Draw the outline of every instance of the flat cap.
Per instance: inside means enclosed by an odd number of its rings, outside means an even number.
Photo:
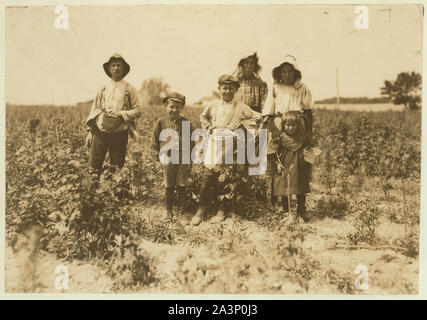
[[[186,100],[185,96],[177,92],[173,92],[168,94],[162,100],[162,102],[165,104],[170,98],[170,100],[180,102],[184,105],[185,105]]]
[[[218,80],[218,83],[219,85],[224,84],[232,84],[236,86],[238,89],[240,86],[240,84],[238,78],[232,75],[230,75],[224,74],[226,75],[221,75]]]

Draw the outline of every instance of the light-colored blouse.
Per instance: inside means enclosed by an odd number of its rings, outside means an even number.
[[[311,109],[312,105],[312,98],[310,90],[302,83],[298,83],[294,86],[290,86],[278,83],[274,83],[272,93],[272,98],[270,102],[266,104],[263,110],[263,115],[271,115],[284,114],[289,111],[298,111],[302,109]]]

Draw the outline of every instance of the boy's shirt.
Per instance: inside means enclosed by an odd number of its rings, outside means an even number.
[[[132,136],[136,135],[136,131],[135,120],[140,117],[142,112],[137,92],[135,88],[124,80],[115,81],[110,79],[98,92],[95,100],[92,105],[91,111],[87,120],[87,125],[90,127],[96,125],[101,132],[110,133],[115,133],[124,131],[129,129],[130,135]],[[121,113],[122,117],[118,118],[110,117],[104,113],[109,111],[116,111]]]
[[[171,129],[175,130],[178,134],[179,139],[179,143],[171,148],[176,149],[182,152],[191,152],[191,151],[195,144],[195,142],[191,140],[191,134],[193,133],[194,129],[190,121],[186,118],[180,115],[176,120],[172,120],[166,115],[157,120],[154,127],[152,138],[152,147],[155,151],[159,152],[161,148],[171,140],[170,135],[166,141],[160,141],[160,135],[163,129]],[[187,120],[190,130],[188,137],[184,137],[184,139],[189,139],[189,142],[184,145],[182,144],[183,130],[183,125]]]
[[[246,128],[254,128],[256,125],[256,120],[260,119],[261,114],[253,110],[247,105],[234,100],[230,103],[227,103],[222,100],[206,108],[200,116],[201,126],[208,131],[216,129],[228,129],[233,131],[237,129],[242,125]],[[225,154],[233,154],[234,144],[225,143],[220,145],[224,146],[221,148],[214,147],[221,140],[235,139],[232,136],[228,136],[223,132],[217,136],[213,130],[213,133],[208,140],[206,146],[206,152],[204,156],[204,164],[208,169],[219,170],[221,169],[223,162],[225,165]]]
[[[248,120],[256,120],[260,118],[260,113],[253,111],[250,107],[245,104],[237,102],[235,99],[231,103],[227,103],[221,100],[206,108],[205,109],[200,116],[200,119],[202,127],[207,130],[216,129],[226,129],[235,130],[241,125],[243,121]]]

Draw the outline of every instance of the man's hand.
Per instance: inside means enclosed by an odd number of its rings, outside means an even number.
[[[91,147],[93,138],[92,133],[90,130],[87,135],[85,141],[85,145],[88,147],[86,148],[90,148]]]
[[[122,116],[120,112],[116,111],[107,111],[106,114],[112,117],[114,117],[118,118]]]

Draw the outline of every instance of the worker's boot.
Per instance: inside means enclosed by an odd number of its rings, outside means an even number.
[[[163,218],[166,220],[172,220],[173,216],[173,212],[174,194],[174,188],[172,187],[168,188],[166,188],[165,199],[165,209],[166,209],[163,214]]]
[[[200,224],[203,220],[205,214],[206,208],[203,204],[201,207],[200,205],[196,213],[191,220],[190,224],[194,226],[196,226]]]
[[[178,210],[179,212],[183,213],[185,208],[186,194],[186,192],[185,187],[177,187],[176,190],[176,199],[175,206]]]
[[[302,217],[305,222],[307,222],[312,218],[312,214],[306,211],[306,196],[305,194],[303,195],[297,195],[297,211],[298,215]]]
[[[216,223],[218,223],[224,221],[226,218],[225,209],[224,211],[224,206],[221,204],[218,210],[216,215],[211,219],[211,222]]]
[[[282,208],[284,213],[288,213],[289,211],[289,201],[287,196],[282,196]]]

